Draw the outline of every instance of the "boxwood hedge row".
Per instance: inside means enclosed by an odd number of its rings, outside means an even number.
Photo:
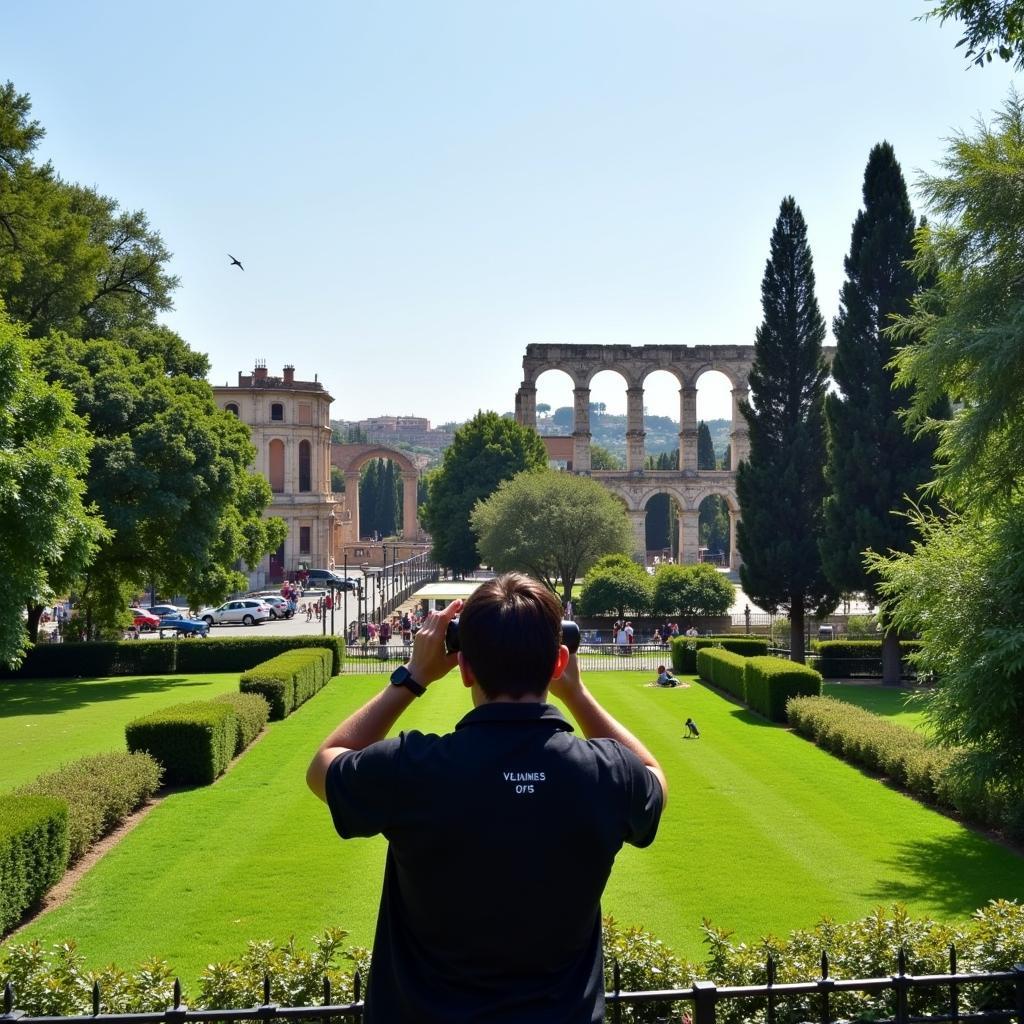
[[[259,734],[265,726],[269,717],[269,705],[265,698],[259,694],[238,692],[224,694],[214,700],[231,706],[236,714],[236,737],[234,755],[240,754]]]
[[[671,656],[673,670],[678,673],[692,674],[697,672],[697,652],[702,649],[717,647],[747,657],[768,656],[768,639],[745,636],[723,635],[697,638],[682,636],[673,638],[671,642]]]
[[[331,651],[315,648],[287,652],[260,664],[241,674],[240,689],[243,693],[261,694],[270,706],[270,719],[275,720],[283,719],[322,688],[331,679]]]
[[[802,664],[770,657],[754,657],[746,660],[744,668],[744,680],[745,700],[751,709],[772,721],[783,723],[787,721],[787,700],[799,696],[817,696],[821,694],[822,676],[816,671]]]
[[[741,655],[717,647],[706,647],[698,650],[696,659],[698,676],[720,689],[727,691],[741,701],[745,701],[744,675],[746,659]]]
[[[65,802],[50,797],[9,795],[0,797],[0,936],[16,925],[26,911],[38,903],[50,887],[60,879],[68,864],[68,811]]]
[[[233,707],[227,703],[208,701],[178,704],[137,719],[126,725],[126,739],[129,750],[147,752],[163,766],[165,785],[200,785],[212,783],[226,768],[235,753],[237,733],[237,715]]]
[[[840,678],[856,676],[882,676],[882,640],[838,640],[816,642],[815,648],[819,657],[818,667],[824,678]],[[901,657],[905,660],[907,655],[920,648],[920,641],[900,641]]]
[[[0,669],[0,676],[22,678],[53,678],[244,671],[253,665],[293,649],[324,648],[331,652],[331,676],[340,673],[344,655],[344,639],[340,637],[307,635],[280,637],[231,637],[219,638],[43,644],[31,647],[18,670]]]
[[[144,804],[159,787],[162,773],[160,766],[148,753],[113,752],[80,758],[43,775],[16,790],[18,795],[47,796],[63,801],[68,810],[69,863],[74,863],[100,838],[118,826],[135,810]]]

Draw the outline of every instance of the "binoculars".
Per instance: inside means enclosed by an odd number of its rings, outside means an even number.
[[[562,620],[562,643],[566,646],[570,653],[575,653],[579,648],[581,637],[579,626],[576,622],[569,620]],[[445,643],[446,652],[450,654],[460,650],[459,631],[459,620],[457,616],[451,620],[446,628]]]

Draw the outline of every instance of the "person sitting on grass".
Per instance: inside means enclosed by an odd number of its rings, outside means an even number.
[[[657,686],[666,687],[675,687],[679,685],[679,680],[667,669],[665,665],[659,665],[658,670],[659,674],[656,683]]]
[[[685,723],[687,730],[687,736],[684,738],[700,738],[700,733],[696,724],[692,718],[688,717]]]

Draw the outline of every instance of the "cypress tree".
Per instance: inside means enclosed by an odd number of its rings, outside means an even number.
[[[697,444],[697,452],[698,470],[714,470],[718,467],[710,431],[705,421],[700,421],[698,429]]]
[[[826,490],[824,474],[825,448],[824,403],[828,373],[821,350],[826,330],[814,293],[814,274],[804,218],[793,197],[784,198],[771,238],[770,253],[762,284],[763,320],[756,333],[754,365],[749,379],[753,401],[740,406],[749,429],[750,455],[737,469],[737,493],[742,513],[737,540],[743,561],[739,574],[746,594],[767,610],[787,609],[791,625],[791,658],[803,662],[805,609],[823,610],[835,605],[816,544],[822,529],[822,505]]]
[[[930,478],[935,446],[931,439],[915,440],[906,430],[899,413],[911,402],[909,389],[893,386],[894,371],[888,366],[895,350],[888,331],[894,315],[907,315],[918,284],[906,262],[912,258],[915,222],[902,173],[891,145],[885,142],[873,146],[865,169],[862,207],[854,221],[849,255],[844,260],[846,279],[841,289],[839,313],[832,324],[837,346],[831,374],[842,393],[830,395],[825,403],[828,438],[827,480],[831,491],[825,505],[825,530],[820,544],[826,573],[836,592],[862,591],[870,601],[878,602],[877,581],[865,569],[864,552],[908,551],[914,535],[909,521],[898,513]],[[883,645],[883,679],[894,684],[899,680],[899,637],[894,631],[887,631]]]

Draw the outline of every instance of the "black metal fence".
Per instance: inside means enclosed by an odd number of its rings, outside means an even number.
[[[622,991],[618,963],[613,964],[613,989],[606,994],[606,1021],[621,1022],[631,1018],[661,1024],[688,1021],[692,1024],[717,1024],[719,1015],[733,1022],[749,1020],[773,1024],[816,1021],[825,1024],[851,1019],[869,1020],[874,1024],[959,1024],[966,1021],[1024,1023],[1024,965],[1018,964],[1012,970],[960,974],[956,967],[956,951],[951,947],[949,974],[915,976],[907,973],[905,951],[898,952],[897,973],[889,977],[846,979],[830,978],[828,956],[823,954],[819,979],[778,984],[775,960],[767,960],[765,984],[720,987],[709,981],[699,981],[689,988],[641,991]],[[270,977],[264,977],[262,1005],[224,1009],[192,1009],[182,1003],[180,984],[175,981],[173,1005],[160,1011],[129,1013],[103,1013],[103,995],[98,984],[93,984],[91,1013],[71,1016],[33,1015],[17,1009],[14,985],[7,983],[4,989],[0,1024],[171,1024],[282,1020],[323,1021],[340,1018],[362,1021],[363,1005],[359,972],[354,979],[354,1000],[335,1004],[330,981],[324,978],[322,1005],[281,1006],[272,1002]],[[841,1012],[844,996],[853,993],[867,997],[855,1014]],[[939,1012],[921,1012],[922,995],[926,1004],[940,1007]]]

